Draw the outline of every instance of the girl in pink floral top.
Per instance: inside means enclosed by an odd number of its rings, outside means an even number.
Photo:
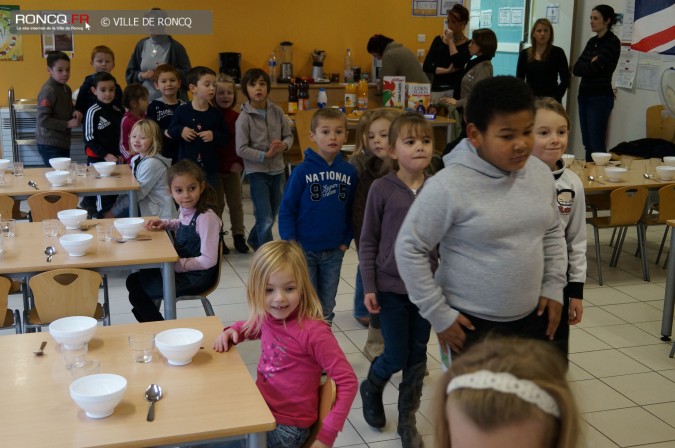
[[[336,382],[337,394],[334,407],[323,420],[321,429],[311,448],[320,448],[332,446],[347,417],[356,393],[358,383],[354,372],[337,342],[329,326],[322,318],[322,308],[309,278],[308,270],[302,250],[295,242],[275,241],[264,244],[256,251],[252,261],[247,289],[250,314],[248,320],[238,322],[224,330],[214,343],[214,349],[219,352],[227,351],[231,346],[245,340],[260,339],[262,352],[258,367],[257,385],[275,418],[278,427],[267,434],[267,448],[283,447],[290,448],[302,446],[318,416],[318,391],[323,370]]]

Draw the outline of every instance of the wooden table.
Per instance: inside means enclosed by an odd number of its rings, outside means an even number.
[[[675,310],[675,238],[672,233],[675,232],[675,220],[668,220],[667,225],[673,228],[671,232],[670,249],[667,270],[666,285],[662,318],[661,339],[665,341],[670,341],[670,336],[672,335],[673,313]]]
[[[656,174],[653,178],[647,179],[643,175],[650,170],[648,169],[649,160],[634,160],[630,170],[628,170],[626,180],[621,182],[609,182],[606,175],[601,180],[602,184],[597,181],[590,182],[587,177],[591,175],[597,178],[597,167],[591,163],[587,163],[582,177],[582,181],[584,185],[584,191],[587,193],[598,193],[609,192],[620,187],[633,186],[643,186],[649,189],[657,189],[664,186],[675,183],[675,180],[662,181]],[[603,168],[609,167],[609,164]]]
[[[274,419],[237,351],[218,353],[212,349],[213,340],[224,328],[217,317],[207,317],[158,322],[98,327],[89,345],[88,357],[101,363],[101,372],[123,375],[129,382],[124,397],[111,416],[101,419],[91,419],[70,399],[69,386],[72,380],[56,344],[47,333],[0,336],[0,398],[0,421],[3,427],[2,446],[27,447],[101,447],[108,446],[143,447],[219,439],[247,434],[248,446],[265,447],[265,432],[275,427]],[[204,333],[203,347],[187,366],[170,366],[156,348],[152,362],[144,364],[133,362],[127,338],[132,333],[161,331],[178,327],[196,328]],[[151,383],[160,384],[165,396],[155,405],[155,422],[146,422],[148,404],[144,398],[144,390]],[[36,357],[32,353],[43,341],[48,341],[44,356]]]
[[[97,178],[98,174],[93,167],[88,167],[88,176],[72,176],[73,182],[59,187],[52,186],[45,176],[45,172],[52,171],[52,168],[25,168],[23,176],[15,177],[8,171],[5,176],[6,185],[0,188],[0,194],[11,196],[17,200],[24,200],[35,193],[48,191],[62,191],[76,194],[81,197],[95,195],[117,195],[123,193],[128,194],[130,203],[129,212],[131,216],[138,216],[138,204],[137,191],[141,188],[129,166],[125,164],[115,166],[114,176]],[[39,191],[28,185],[31,180],[37,184]]]
[[[45,238],[41,223],[18,222],[16,226],[16,234],[14,238],[5,238],[4,251],[0,256],[0,274],[12,277],[23,277],[50,270],[69,267],[90,269],[102,272],[157,267],[161,268],[163,276],[165,319],[176,319],[175,263],[179,258],[167,233],[163,231],[154,231],[142,230],[138,237],[150,237],[151,241],[137,241],[133,240],[123,243],[98,241],[95,227],[85,231],[67,229],[66,233],[89,233],[94,235],[94,242],[83,257],[71,257],[61,246],[57,238]],[[47,263],[44,251],[49,244],[58,249],[51,263]],[[83,225],[106,222],[113,223],[113,219],[84,221]],[[113,238],[121,238],[115,229],[113,230]]]

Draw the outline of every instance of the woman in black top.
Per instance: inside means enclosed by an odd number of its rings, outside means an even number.
[[[586,161],[592,161],[591,152],[606,152],[606,143],[605,139],[610,115],[614,105],[614,94],[612,86],[612,75],[617,66],[620,55],[620,40],[611,32],[611,28],[616,22],[616,15],[612,7],[607,5],[599,5],[592,9],[591,18],[591,27],[596,36],[590,39],[573,68],[573,74],[582,78],[579,86],[578,99],[579,111],[582,139],[586,153]]]
[[[469,12],[463,5],[456,4],[448,12],[447,20],[448,26],[443,35],[435,37],[423,64],[423,69],[433,80],[431,88],[432,102],[438,102],[442,97],[449,96],[459,100],[461,80],[464,74],[464,68],[470,57],[468,48],[469,40],[464,34],[464,30],[469,20]]]
[[[554,34],[553,28],[548,19],[540,18],[535,22],[530,34],[531,42],[531,47],[525,49],[520,52],[517,65],[517,77],[524,80],[532,89],[536,96],[554,98],[562,104],[562,99],[569,85],[569,70],[568,61],[564,52],[560,47],[553,46]]]

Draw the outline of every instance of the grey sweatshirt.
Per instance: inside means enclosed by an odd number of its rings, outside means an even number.
[[[567,256],[565,240],[558,213],[554,181],[548,166],[531,156],[524,168],[516,172],[505,172],[480,158],[468,139],[464,139],[444,160],[446,168],[427,181],[423,190],[411,207],[397,238],[396,257],[399,272],[405,283],[411,301],[417,305],[422,316],[430,322],[436,332],[440,332],[452,325],[461,311],[491,321],[502,322],[518,320],[530,314],[536,307],[540,296],[562,303],[562,291],[566,281]],[[428,255],[439,244],[440,264],[434,277]]]

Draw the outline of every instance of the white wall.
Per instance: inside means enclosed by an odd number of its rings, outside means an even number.
[[[634,88],[632,89],[617,88],[617,95],[614,107],[610,119],[607,142],[607,148],[609,149],[624,141],[636,140],[645,137],[646,122],[645,121],[646,109],[650,106],[661,103],[658,92]],[[604,3],[613,7],[617,13],[625,13],[626,0],[580,0],[575,3],[573,49],[572,54],[567,54],[572,66],[593,34],[590,29],[590,15],[593,7],[599,4]],[[579,126],[576,100],[579,82],[579,78],[573,76],[568,96],[567,108],[572,120],[571,140],[567,152],[572,152],[579,158],[583,157],[584,153]],[[659,70],[663,70],[675,64],[675,57],[662,57]]]

